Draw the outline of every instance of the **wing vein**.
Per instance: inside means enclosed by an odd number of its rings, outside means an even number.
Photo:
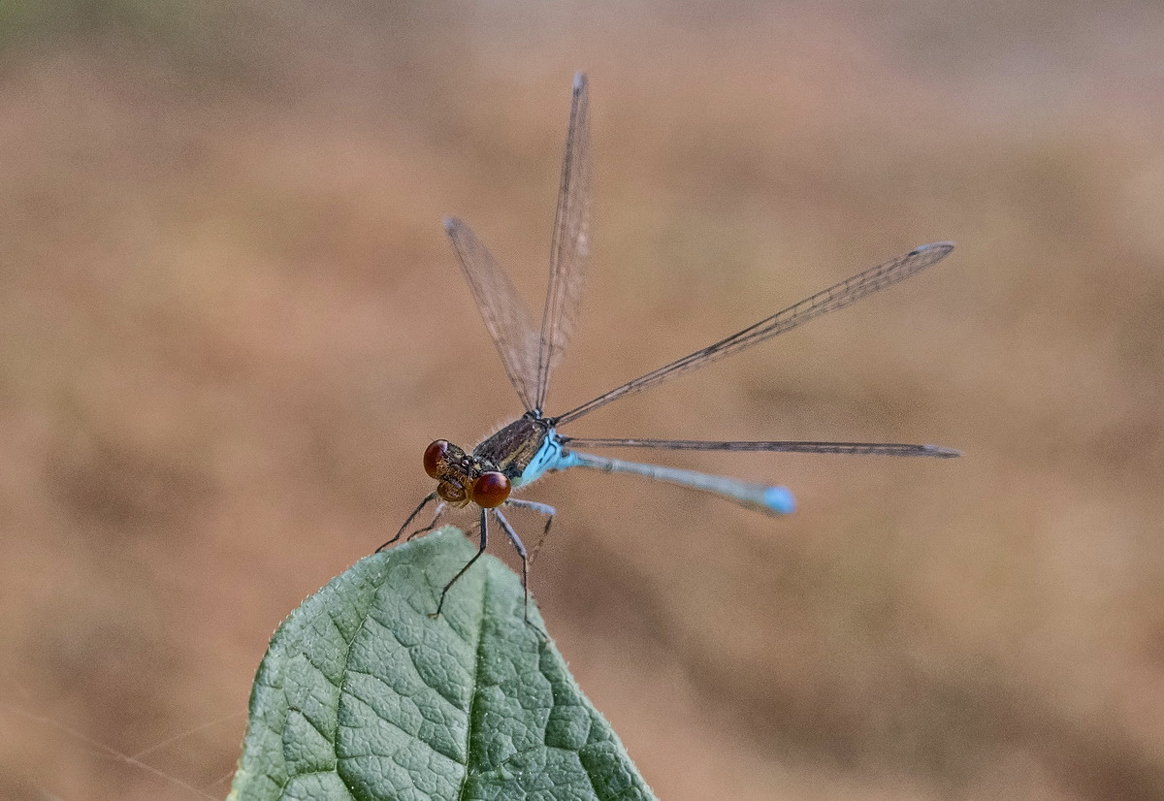
[[[544,402],[552,370],[560,360],[567,346],[576,320],[589,250],[589,229],[591,162],[588,83],[585,74],[577,73],[574,81],[570,116],[552,237],[550,275],[541,328],[534,407],[540,410]]]
[[[682,373],[698,368],[795,328],[826,313],[843,308],[873,293],[905,280],[939,261],[953,250],[953,243],[937,243],[923,246],[840,282],[719,341],[636,378],[554,418],[559,426],[580,417],[622,397],[642,391]]]
[[[941,446],[921,444],[850,442],[794,441],[717,441],[626,438],[584,438],[560,437],[561,441],[571,448],[601,448],[618,447],[705,451],[771,452],[919,457],[953,458],[961,455],[959,451]]]
[[[527,411],[536,408],[537,338],[530,314],[507,275],[502,270],[488,250],[465,223],[455,217],[445,220],[445,227],[453,246],[459,264],[470,288],[479,311],[501,358],[507,376]]]

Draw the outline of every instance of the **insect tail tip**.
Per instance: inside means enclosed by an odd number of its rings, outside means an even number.
[[[779,515],[785,515],[793,513],[797,507],[794,495],[786,486],[773,486],[767,488],[763,494],[763,503],[768,510]]]

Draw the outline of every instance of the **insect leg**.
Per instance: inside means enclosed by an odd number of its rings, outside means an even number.
[[[408,534],[407,540],[411,540],[416,537],[424,533],[432,530],[443,515],[447,507],[446,503],[443,501],[437,505],[435,513],[429,524]]]
[[[435,491],[424,498],[421,502],[408,517],[395,535],[390,539],[375,550],[379,552],[397,542],[407,528],[422,510],[431,502],[437,498],[437,494]],[[444,509],[439,509],[438,514],[442,511]]]
[[[429,616],[433,617],[439,616],[448,593],[451,588],[486,550],[488,536],[487,521],[487,509],[482,508],[480,518],[480,529],[479,550],[457,573],[443,588],[436,611]]]
[[[519,554],[522,564],[522,583],[524,594],[523,617],[525,624],[534,629],[543,641],[550,639],[545,631],[531,620],[529,616],[529,605],[530,595],[528,583],[528,568],[530,560],[525,547],[518,534],[500,510],[495,508],[493,512],[499,524]]]
[[[546,523],[540,536],[530,553],[529,562],[533,562],[547,537],[552,523],[557,513],[556,508],[547,504],[520,499],[510,498],[505,505],[528,509],[546,517]]]

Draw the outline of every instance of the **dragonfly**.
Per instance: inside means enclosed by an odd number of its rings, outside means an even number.
[[[542,411],[551,375],[565,351],[575,323],[589,251],[591,168],[590,105],[587,76],[579,72],[574,78],[567,135],[552,235],[549,282],[539,329],[534,327],[532,316],[508,277],[479,238],[460,219],[448,218],[443,222],[458,262],[511,383],[525,409],[523,414],[467,451],[443,438],[430,443],[423,453],[423,469],[438,484],[410,514],[395,536],[379,549],[395,544],[428,505],[436,503],[432,521],[411,533],[409,538],[433,529],[449,507],[476,506],[478,510],[478,550],[443,588],[434,616],[439,615],[449,591],[487,549],[490,519],[496,523],[520,556],[528,623],[529,569],[558,512],[553,506],[512,496],[549,473],[575,468],[635,475],[708,493],[771,516],[792,514],[796,502],[789,488],[648,463],[633,462],[589,453],[588,449],[624,448],[687,451],[771,452],[949,458],[961,455],[958,450],[932,445],[893,443],[799,441],[719,441],[633,438],[583,438],[564,435],[559,429],[607,405],[744,350],[914,276],[948,256],[955,246],[947,241],[924,245],[829,287],[739,331],[603,393],[563,413],[548,416]],[[539,540],[529,551],[502,509],[527,509],[546,518]]]

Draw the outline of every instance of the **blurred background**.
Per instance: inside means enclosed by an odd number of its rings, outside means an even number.
[[[0,5],[0,797],[7,799],[189,799],[225,796],[242,734],[249,685],[272,630],[299,601],[386,539],[431,486],[419,457],[436,436],[469,446],[520,411],[439,226],[447,213],[467,218],[540,310],[573,70],[590,73],[595,151],[593,260],[578,334],[551,387],[548,412],[560,411],[921,242],[953,238],[960,249],[923,276],[740,356],[593,414],[569,429],[579,436],[928,441],[965,450],[960,461],[747,454],[662,454],[667,463],[786,484],[798,493],[799,513],[778,521],[676,488],[590,473],[551,476],[527,493],[561,512],[531,584],[561,651],[661,799],[1164,799],[1164,537],[1164,6],[1157,2],[730,2],[446,3],[17,0]]]

